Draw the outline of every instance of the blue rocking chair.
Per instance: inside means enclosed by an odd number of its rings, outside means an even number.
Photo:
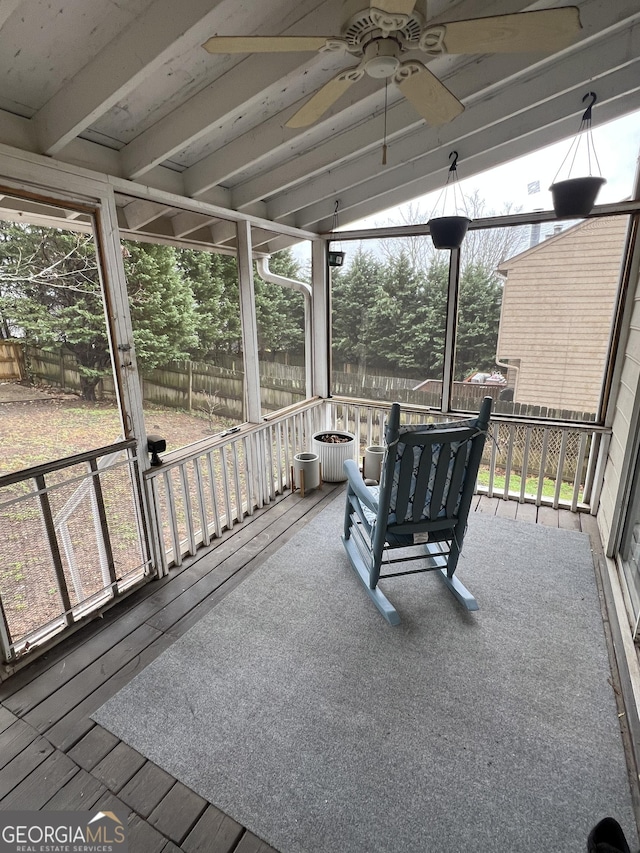
[[[384,578],[435,570],[460,602],[469,610],[478,610],[477,601],[454,575],[467,526],[467,520],[489,424],[492,398],[485,396],[477,418],[441,424],[400,426],[400,404],[393,403],[386,428],[386,450],[380,486],[366,486],[354,460],[347,460],[343,467],[348,478],[343,542],[350,561],[367,592],[384,617],[392,624],[399,624],[399,614],[377,585]],[[420,567],[381,574],[381,568],[417,560],[421,561]]]

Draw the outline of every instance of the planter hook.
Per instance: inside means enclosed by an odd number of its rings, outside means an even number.
[[[592,118],[592,108],[597,100],[597,96],[595,92],[588,92],[582,99],[583,104],[588,98],[592,98],[582,117],[582,122],[590,122]]]

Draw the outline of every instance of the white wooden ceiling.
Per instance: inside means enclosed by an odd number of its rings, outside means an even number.
[[[354,60],[343,53],[273,53],[258,55],[211,55],[201,47],[210,35],[339,35],[344,14],[343,0],[1,0],[0,13],[0,142],[235,210],[320,233],[330,230],[336,199],[340,206],[340,226],[416,197],[444,183],[450,150],[457,149],[465,177],[576,132],[584,106],[581,99],[590,90],[597,92],[594,125],[640,108],[640,0],[572,0],[580,11],[582,31],[573,45],[551,56],[532,43],[532,53],[421,58],[466,107],[463,113],[448,124],[432,128],[389,84],[387,120],[387,166],[381,164],[384,123],[384,81],[366,77],[351,88],[318,123],[304,130],[284,126],[308,97]],[[416,7],[431,23],[569,5],[565,1],[481,0],[418,0]],[[159,209],[128,223],[131,230],[156,227],[168,236],[201,232],[205,220],[180,220]]]

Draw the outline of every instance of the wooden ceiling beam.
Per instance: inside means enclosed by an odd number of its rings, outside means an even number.
[[[232,4],[232,0],[182,0],[177,15],[175,0],[155,0],[148,9],[127,27],[43,106],[33,118],[42,153],[54,155],[92,124],[125,96],[160,69],[165,62],[179,53],[199,45],[213,27],[219,7]]]

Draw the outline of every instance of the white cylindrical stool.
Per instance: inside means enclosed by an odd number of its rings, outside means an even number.
[[[386,448],[378,445],[372,445],[365,448],[363,463],[363,479],[375,481],[376,483],[380,483],[382,468],[382,464]]]
[[[304,497],[306,491],[317,488],[321,485],[321,477],[319,456],[315,453],[309,452],[302,452],[294,455],[292,478],[294,489],[299,488],[301,492],[301,496]]]
[[[346,460],[356,458],[356,443],[354,434],[339,430],[328,429],[314,434],[312,438],[313,451],[319,455],[323,480],[327,482],[341,482],[347,479],[342,466]]]

